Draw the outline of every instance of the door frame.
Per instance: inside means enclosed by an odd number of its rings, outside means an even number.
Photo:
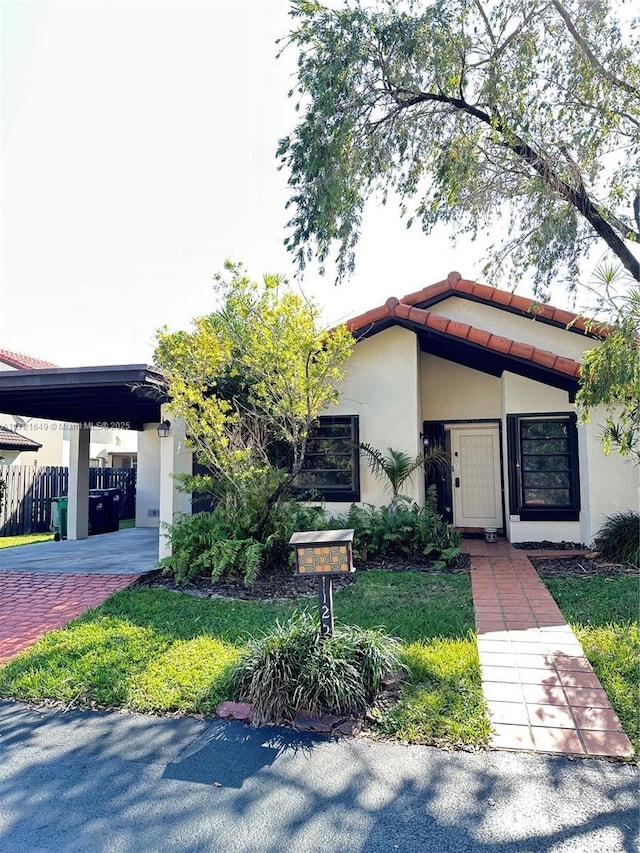
[[[430,446],[439,445],[451,456],[451,427],[490,426],[497,426],[498,432],[500,483],[500,502],[503,519],[503,525],[500,529],[503,533],[506,528],[505,481],[504,460],[503,431],[502,419],[497,418],[466,419],[461,418],[446,418],[448,419],[424,421],[421,437],[425,449]],[[444,472],[440,472],[430,478],[425,477],[425,486],[436,484],[438,510],[449,524],[454,524],[453,507],[453,494],[452,467],[450,463]]]

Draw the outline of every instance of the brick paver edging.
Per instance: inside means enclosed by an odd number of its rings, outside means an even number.
[[[103,603],[105,599],[115,592],[125,588],[138,578],[134,575],[116,575],[39,573],[14,571],[0,572],[0,664],[34,644],[45,632],[61,627],[87,610]]]

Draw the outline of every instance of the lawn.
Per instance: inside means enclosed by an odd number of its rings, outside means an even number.
[[[624,729],[634,746],[636,754],[640,754],[640,723],[638,709],[638,693],[640,685],[640,638],[639,611],[640,589],[638,577],[633,575],[553,578],[543,579],[581,643],[588,658],[620,719]]]
[[[21,535],[0,537],[0,548],[4,548],[27,545],[46,541],[53,540],[53,534],[49,532],[43,532],[45,533],[40,533]]]
[[[287,602],[202,599],[162,589],[133,588],[112,596],[101,607],[87,613],[64,628],[46,635],[40,642],[0,668],[0,695],[28,701],[54,699],[68,706],[129,709],[140,712],[212,714],[219,700],[227,697],[229,672],[249,637],[258,635],[302,609],[316,610],[316,599],[299,599]],[[362,572],[355,585],[335,593],[335,620],[367,627],[381,627],[401,639],[409,674],[398,704],[377,721],[384,735],[415,743],[478,746],[486,745],[490,729],[480,688],[480,674],[473,627],[473,611],[469,579],[465,574]]]

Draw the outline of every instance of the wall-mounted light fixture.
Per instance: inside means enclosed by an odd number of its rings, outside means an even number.
[[[158,425],[157,430],[158,436],[161,438],[165,438],[169,436],[170,430],[171,425],[169,420],[165,419]]]

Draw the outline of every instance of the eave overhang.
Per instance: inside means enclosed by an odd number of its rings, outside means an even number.
[[[90,424],[115,428],[142,429],[145,423],[154,423],[161,420],[160,411],[161,404],[167,401],[165,377],[159,371],[146,365],[116,365],[108,366],[20,370],[0,372],[0,412],[77,424]]]
[[[390,298],[385,305],[385,315],[363,327],[351,329],[356,340],[367,338],[393,326],[400,326],[416,333],[422,351],[484,373],[499,377],[506,371],[567,391],[570,400],[574,401],[579,385],[580,364],[573,360],[525,343],[515,341],[469,325],[431,314],[423,309],[408,306]]]

